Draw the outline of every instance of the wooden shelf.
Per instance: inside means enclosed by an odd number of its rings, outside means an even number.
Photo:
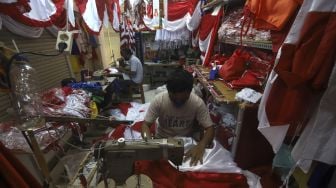
[[[210,93],[214,98],[216,102],[223,103],[236,103],[240,102],[235,99],[235,96],[237,92],[238,91],[233,90],[227,86],[226,86],[224,82],[220,80],[214,80],[212,81],[208,80],[209,73],[210,69],[205,67],[199,66],[192,66],[193,70],[197,73],[197,78],[200,82]]]

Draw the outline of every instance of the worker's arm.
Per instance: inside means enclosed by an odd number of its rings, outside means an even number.
[[[198,165],[197,164],[199,160],[203,165],[203,157],[205,150],[206,146],[211,143],[214,137],[214,127],[212,126],[205,128],[205,132],[203,137],[199,143],[194,147],[189,150],[185,155],[185,159],[183,160],[191,159],[190,162],[190,166]]]
[[[128,75],[132,76],[136,75],[136,71],[132,71],[129,69],[123,67],[119,67],[118,70],[119,72],[124,73]]]
[[[150,127],[152,124],[152,123],[145,121],[144,121],[142,125],[142,128],[141,135],[144,140],[147,140],[151,138]]]

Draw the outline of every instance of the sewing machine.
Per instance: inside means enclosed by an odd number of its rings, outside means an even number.
[[[177,166],[182,164],[183,157],[184,153],[184,144],[182,139],[159,139],[137,140],[125,140],[124,138],[120,138],[120,139],[112,141],[108,141],[104,146],[100,146],[101,149],[96,153],[96,157],[100,156],[103,160],[101,172],[105,178],[111,178],[115,181],[117,185],[122,185],[129,176],[133,175],[133,165],[136,160],[155,160],[166,159],[171,161]]]

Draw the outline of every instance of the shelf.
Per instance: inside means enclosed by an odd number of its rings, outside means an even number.
[[[207,79],[209,74],[209,68],[207,68],[200,66],[192,66],[193,69],[197,75],[197,77],[198,81],[202,84],[205,89],[210,92],[210,93],[214,98],[216,102],[223,103],[231,104],[234,103],[238,103],[238,102],[235,98],[237,91],[231,89],[224,84],[222,80],[217,80],[211,81]]]
[[[270,50],[272,50],[272,42],[270,41],[258,41],[247,39],[243,39],[243,44],[241,45],[249,47],[265,49]],[[221,42],[224,43],[236,45],[240,45],[240,39],[222,39]]]

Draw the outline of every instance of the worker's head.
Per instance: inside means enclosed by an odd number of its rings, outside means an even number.
[[[187,100],[188,100],[193,87],[193,79],[192,75],[188,72],[182,69],[178,69],[170,74],[166,83],[167,88],[169,95],[170,100],[173,102],[176,107],[180,107],[184,105]]]
[[[131,58],[132,54],[132,51],[128,48],[124,48],[120,50],[122,51],[120,52],[122,57],[127,61]]]

